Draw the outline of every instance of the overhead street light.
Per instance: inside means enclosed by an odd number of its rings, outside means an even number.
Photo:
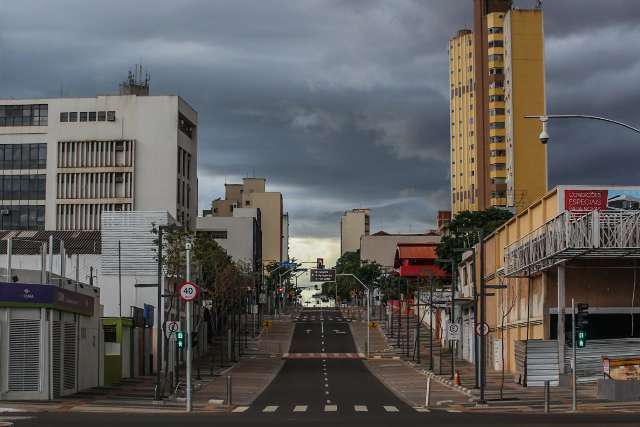
[[[550,138],[547,126],[549,119],[573,119],[575,118],[602,121],[614,124],[631,130],[637,133],[640,133],[640,129],[619,121],[603,117],[589,115],[573,114],[566,114],[562,115],[529,115],[524,117],[528,119],[538,119],[542,124],[542,130],[539,136],[540,143],[546,144]]]

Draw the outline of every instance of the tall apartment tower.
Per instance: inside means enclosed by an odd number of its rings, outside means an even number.
[[[366,236],[370,234],[370,213],[369,209],[353,209],[350,211],[346,211],[341,218],[341,255],[343,255],[347,252],[352,252],[360,250],[361,237]]]
[[[546,191],[546,148],[536,140],[541,127],[537,122],[524,119],[524,115],[545,113],[542,9],[529,10],[511,9],[512,0],[474,0],[474,30],[461,30],[449,43],[451,92],[452,210],[454,214],[463,210],[482,210],[492,207],[508,208],[517,211],[527,206]],[[473,82],[472,88],[466,89],[467,82]],[[474,48],[469,52],[470,42]],[[468,63],[472,56],[473,64]]]
[[[0,229],[19,230],[100,230],[102,213],[106,211],[164,210],[179,221],[195,229],[197,213],[197,112],[178,96],[143,96],[127,94],[84,98],[21,99],[0,99]]]

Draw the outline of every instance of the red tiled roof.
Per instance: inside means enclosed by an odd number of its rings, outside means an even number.
[[[400,244],[402,245],[398,245],[398,254],[400,259],[437,259],[436,246],[434,245],[404,245]]]

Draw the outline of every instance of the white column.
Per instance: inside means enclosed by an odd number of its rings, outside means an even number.
[[[557,334],[558,349],[559,367],[559,371],[561,374],[565,373],[564,364],[565,340],[565,296],[566,274],[566,269],[564,263],[558,265],[557,270],[557,305],[558,311]]]

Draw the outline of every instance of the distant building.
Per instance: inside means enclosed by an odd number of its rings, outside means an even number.
[[[341,255],[343,255],[347,252],[352,252],[360,250],[360,241],[362,237],[370,234],[370,213],[369,209],[353,209],[350,211],[346,211],[341,218]]]
[[[448,276],[448,273],[435,263],[438,258],[436,251],[437,244],[412,244],[400,243],[397,247],[394,260],[394,273],[401,277],[414,278],[444,278]]]
[[[247,267],[252,271],[259,271],[261,259],[261,229],[260,210],[256,208],[238,208],[234,210],[234,216],[230,217],[220,217],[210,216],[197,218],[197,232],[207,234],[217,242],[227,253],[233,260],[239,264]]]
[[[283,240],[289,236],[284,234],[283,225],[285,223],[282,194],[278,192],[266,192],[266,178],[244,178],[242,184],[225,184],[225,199],[217,199],[212,202],[212,216],[217,217],[234,217],[234,210],[240,208],[256,208],[260,210],[262,237],[262,265],[266,265],[271,262],[280,262],[286,259],[287,254],[283,251],[284,245]]]
[[[384,268],[388,270],[393,269],[396,250],[399,244],[436,244],[440,242],[441,236],[436,232],[431,232],[423,234],[390,234],[383,231],[378,232],[367,236],[362,236],[360,247],[360,258],[362,262],[375,262],[379,264]]]
[[[289,260],[289,217],[288,213],[284,213],[282,217],[283,222],[282,227],[283,232],[282,241],[282,254],[283,260]]]
[[[197,112],[178,96],[146,96],[149,88],[129,88],[129,81],[121,87],[121,94],[84,98],[0,99],[0,229],[27,230],[99,230],[103,211],[167,210],[172,217],[193,228],[197,214]]]

